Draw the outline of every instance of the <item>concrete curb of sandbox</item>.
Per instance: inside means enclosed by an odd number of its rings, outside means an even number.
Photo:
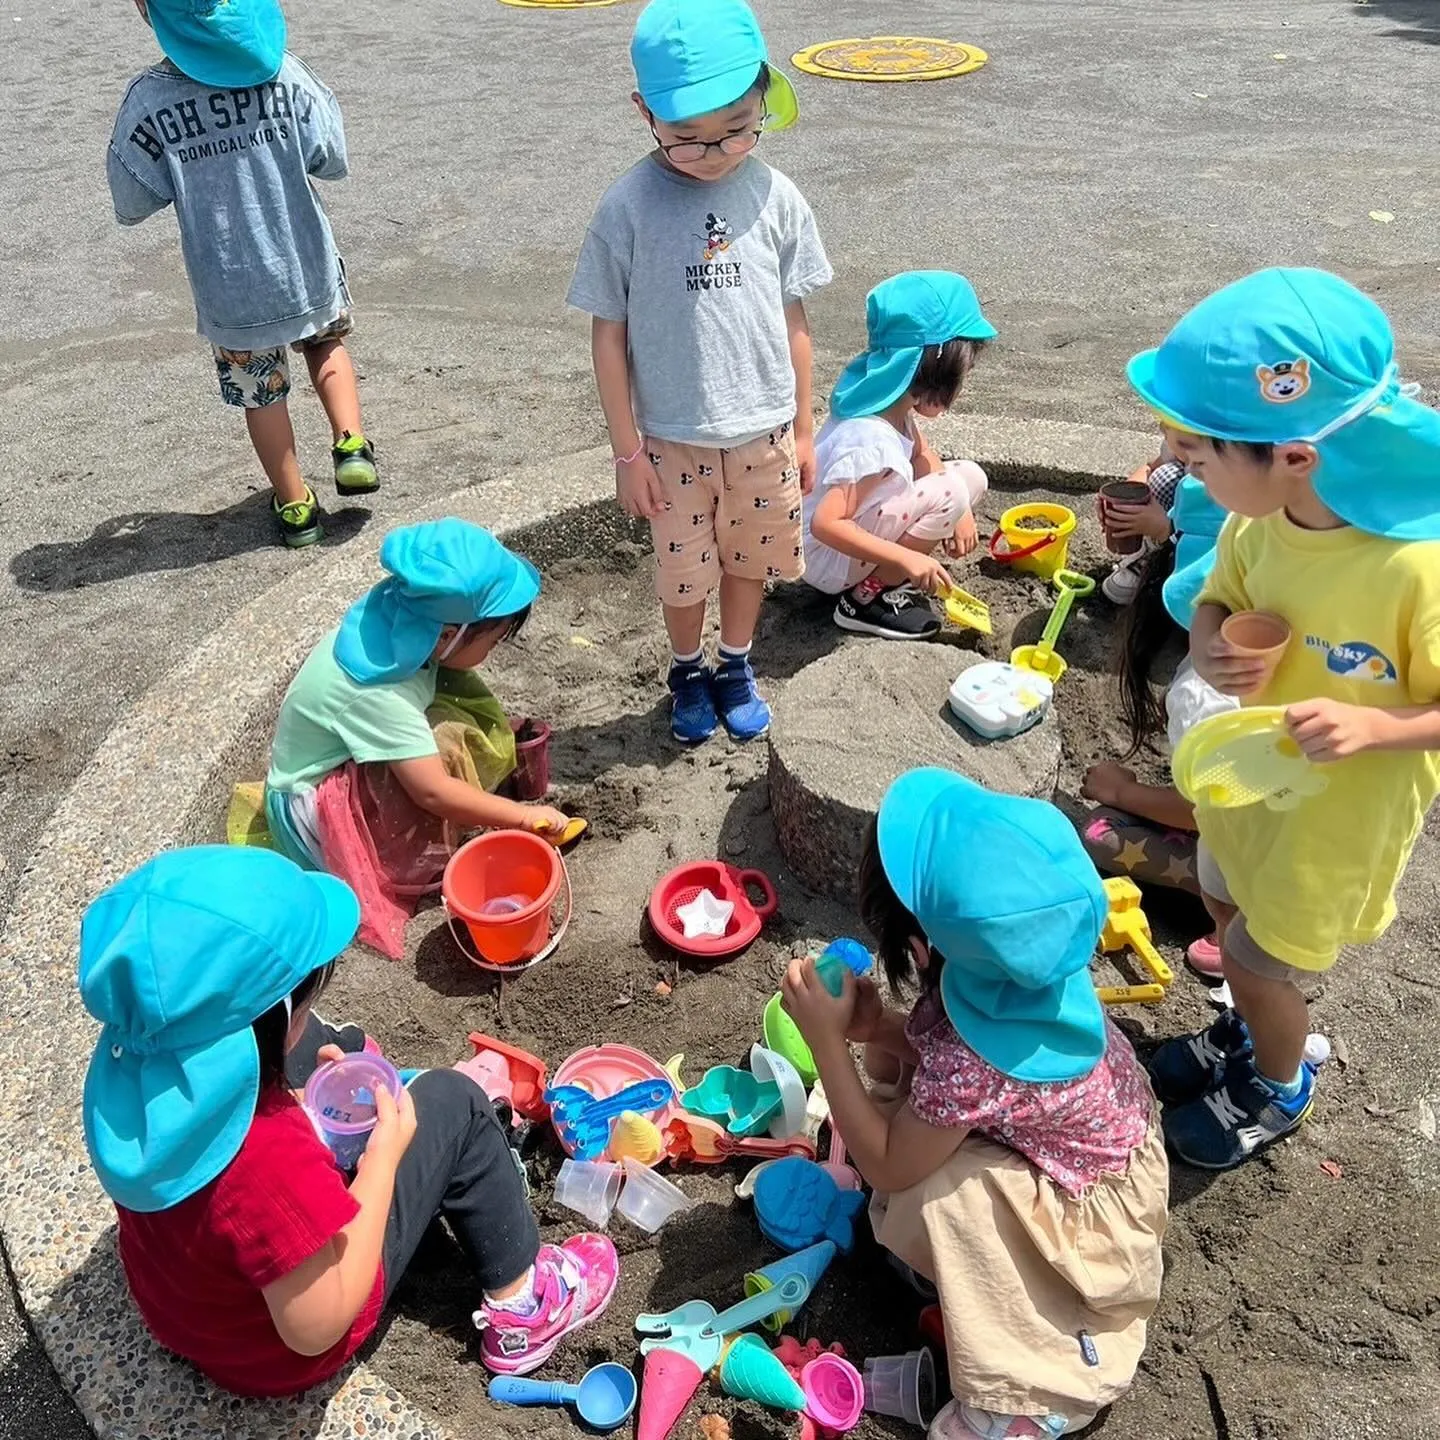
[[[0,1228],[24,1308],[54,1367],[97,1434],[117,1440],[214,1440],[333,1440],[362,1433],[380,1440],[444,1440],[444,1434],[363,1362],[350,1368],[338,1384],[283,1403],[238,1400],[215,1389],[152,1342],[129,1303],[113,1242],[113,1212],[88,1165],[79,1120],[80,1093],[95,1030],[74,989],[78,918],[93,894],[159,850],[178,844],[194,801],[223,778],[218,771],[240,736],[257,721],[313,643],[375,577],[379,529],[340,550],[301,558],[293,575],[245,607],[173,668],[113,728],[46,828],[19,884],[0,946],[0,1064],[8,1078],[0,1095],[0,1139],[8,1160],[0,1179]],[[1145,433],[979,417],[943,421],[932,430],[937,445],[971,454],[989,467],[996,484],[1080,488],[1086,477],[1127,473],[1154,445]],[[595,449],[548,462],[417,508],[412,521],[453,513],[509,535],[608,497],[612,483],[608,452]]]

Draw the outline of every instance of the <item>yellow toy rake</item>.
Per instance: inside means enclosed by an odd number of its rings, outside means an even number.
[[[1133,951],[1141,969],[1151,977],[1147,983],[1097,987],[1098,998],[1106,1005],[1141,1004],[1157,1004],[1163,1001],[1174,976],[1170,968],[1153,945],[1149,923],[1140,905],[1141,893],[1134,881],[1122,876],[1103,880],[1109,904],[1109,913],[1100,938],[1100,949],[1108,955],[1127,949]]]

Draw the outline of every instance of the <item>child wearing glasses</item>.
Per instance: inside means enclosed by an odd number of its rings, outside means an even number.
[[[652,0],[638,19],[630,51],[638,87],[633,99],[656,147],[607,190],[587,231],[568,299],[591,317],[593,365],[617,469],[617,499],[628,514],[650,520],[657,563],[657,587],[673,652],[669,675],[672,734],[684,745],[704,742],[723,724],[734,741],[751,741],[768,731],[771,710],[756,688],[750,650],[767,581],[797,579],[803,574],[802,497],[814,484],[810,338],[802,301],[832,277],[810,208],[791,181],[750,155],[763,131],[784,129],[798,118],[797,100],[787,77],[770,65],[756,18],[743,0]],[[719,662],[713,670],[704,659],[703,632],[708,596],[719,588]]]

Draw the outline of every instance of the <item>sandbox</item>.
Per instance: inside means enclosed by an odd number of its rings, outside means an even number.
[[[570,482],[551,466],[438,507],[505,530],[544,569],[547,588],[530,629],[486,670],[503,701],[551,722],[557,799],[591,818],[592,834],[572,857],[577,919],[559,954],[519,980],[501,983],[462,960],[432,906],[413,921],[403,963],[352,949],[322,1007],[332,1018],[360,1020],[400,1065],[449,1064],[462,1056],[469,1029],[489,1031],[558,1063],[575,1049],[604,1039],[632,1043],[660,1058],[684,1050],[686,1075],[741,1058],[791,954],[857,928],[836,864],[824,885],[806,883],[781,854],[768,782],[769,750],[717,741],[691,754],[670,745],[660,682],[666,655],[650,597],[645,540],[599,498],[604,464],[586,464]],[[92,1030],[73,997],[73,934],[79,908],[94,890],[162,846],[217,838],[230,783],[259,772],[278,695],[308,646],[376,572],[358,550],[297,574],[185,662],[111,737],[44,837],[4,943],[7,1027],[17,1062],[0,1116],[13,1162],[0,1185],[7,1250],[38,1334],[88,1416],[108,1435],[200,1437],[508,1435],[565,1438],[580,1433],[566,1413],[491,1407],[468,1321],[475,1290],[453,1246],[437,1240],[402,1286],[376,1345],[336,1385],[282,1406],[222,1397],[148,1341],[128,1305],[113,1253],[112,1215],[84,1161],[75,1115]],[[1107,1437],[1213,1435],[1221,1415],[1231,1435],[1322,1436],[1334,1414],[1414,1417],[1439,1395],[1433,1355],[1434,1149],[1411,1129],[1389,1058],[1397,1022],[1420,1043],[1438,1022],[1433,993],[1406,978],[1403,954],[1377,950],[1382,986],[1356,966],[1327,978],[1314,1014],[1348,1041],[1345,1068],[1326,1075],[1315,1117],[1292,1143],[1214,1187],[1177,1171],[1166,1290],[1137,1388],[1105,1423]],[[544,1374],[572,1380],[596,1360],[634,1361],[633,1314],[699,1295],[722,1303],[739,1295],[743,1272],[774,1256],[732,1191],[743,1166],[675,1174],[697,1207],[652,1238],[612,1221],[622,1258],[622,1289],[609,1313],[559,1352]],[[1044,586],[981,565],[956,567],[997,617],[993,641],[948,638],[918,653],[834,631],[826,602],[799,587],[781,589],[767,605],[755,653],[763,687],[786,718],[835,657],[854,671],[951,679],[971,653],[998,657],[1038,633],[1048,601]],[[719,965],[682,963],[647,935],[641,912],[651,883],[679,861],[711,855],[771,872],[781,911],[746,953]],[[1119,753],[1110,664],[1118,617],[1099,599],[1078,606],[1062,647],[1070,664],[1057,707],[1059,798],[1069,804],[1088,761]],[[854,1257],[833,1267],[806,1315],[807,1331],[866,1356],[910,1348],[917,1302],[863,1241]],[[549,1199],[560,1151],[542,1131],[525,1146],[545,1238],[559,1238],[581,1224]],[[1141,1038],[1200,1024],[1209,1013],[1197,984],[1183,977],[1164,1008],[1123,1017]],[[692,1440],[704,1409],[730,1414],[745,1437],[793,1435],[787,1419],[702,1392],[675,1435]],[[169,803],[136,812],[133,777],[165,757]],[[1098,535],[1083,501],[1070,563],[1101,574]],[[1201,922],[1183,907],[1156,927],[1170,961]],[[984,520],[1017,498],[1048,496],[1024,484],[986,498]],[[911,1432],[865,1417],[860,1440]],[[1317,1167],[1327,1155],[1343,1159],[1343,1183]]]

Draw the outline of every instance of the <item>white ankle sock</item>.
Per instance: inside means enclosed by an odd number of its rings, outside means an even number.
[[[493,1310],[516,1314],[525,1318],[534,1314],[538,1308],[539,1300],[535,1290],[535,1269],[532,1264],[523,1279],[522,1287],[513,1294],[502,1299],[494,1297],[487,1292],[485,1297],[487,1305]]]

